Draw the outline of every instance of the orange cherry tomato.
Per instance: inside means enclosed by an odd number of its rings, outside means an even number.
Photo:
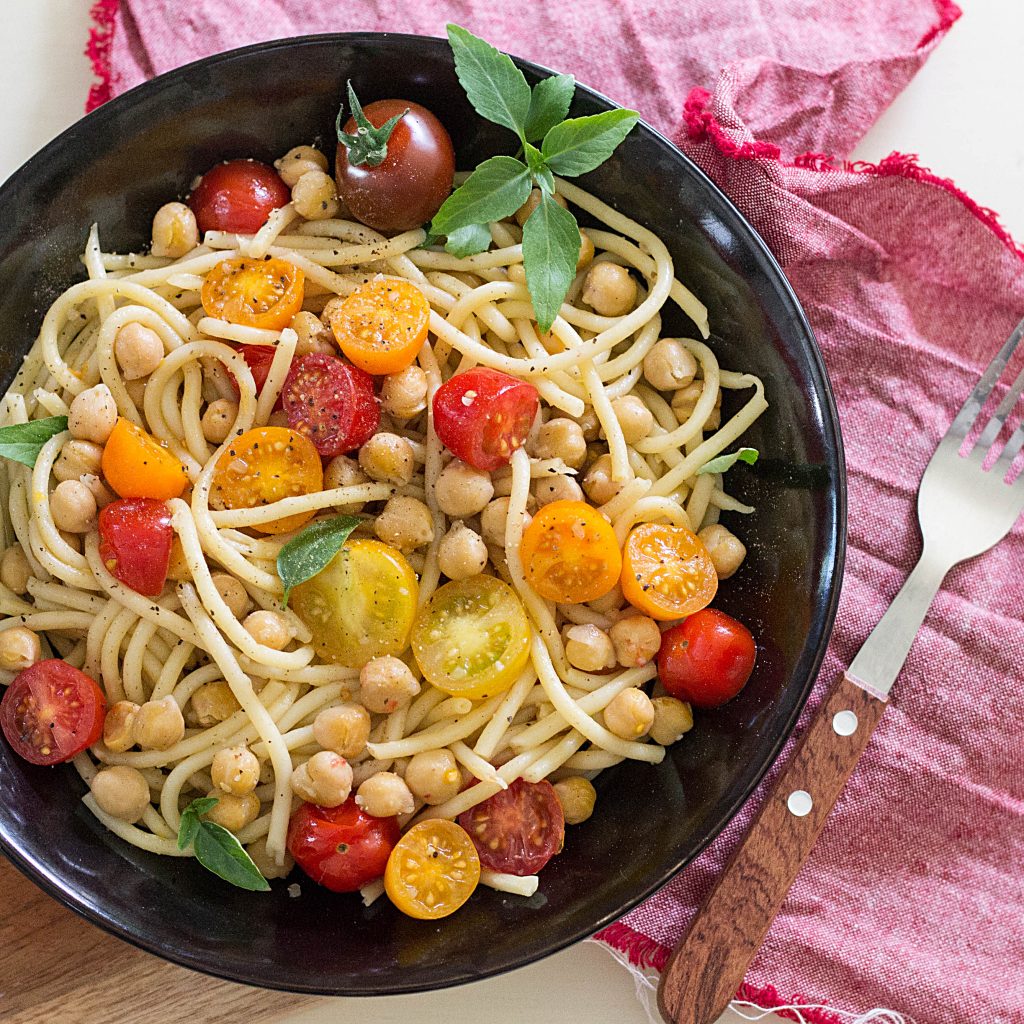
[[[120,417],[104,448],[101,465],[106,481],[121,498],[148,498],[167,500],[178,497],[182,494],[189,482],[185,467],[166,445],[127,419]]]
[[[210,506],[217,510],[250,508],[266,505],[285,498],[322,491],[323,480],[321,459],[311,442],[293,430],[282,427],[260,427],[246,432],[230,443],[218,460],[214,473],[210,494]],[[313,517],[315,511],[307,511],[255,525],[251,528],[264,533],[277,534],[297,529]]]
[[[201,290],[201,301],[207,315],[239,325],[272,330],[280,330],[288,326],[293,316],[301,310],[304,293],[304,273],[286,261],[278,259],[257,260],[246,258],[234,258],[222,261],[208,273]]]
[[[608,593],[618,581],[622,563],[621,556],[613,528],[600,512],[582,501],[562,500],[545,505],[540,509],[524,532],[520,552],[521,562],[527,581],[540,596],[558,603],[582,603],[598,599]]]
[[[694,532],[683,526],[649,523],[644,523],[634,527],[628,536],[623,554],[621,583],[624,596],[632,606],[658,620],[673,620],[691,615],[710,604],[717,592],[718,580],[716,570],[704,545]]]
[[[425,296],[415,285],[401,279],[379,277],[361,286],[346,299],[330,317],[330,323],[339,346],[346,357],[356,366],[368,373],[378,375],[397,373],[409,367],[415,360],[426,339],[430,308]]]

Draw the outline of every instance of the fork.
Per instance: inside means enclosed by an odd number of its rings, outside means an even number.
[[[923,541],[921,558],[847,670],[840,675],[811,720],[801,740],[715,886],[668,959],[658,988],[659,1007],[666,1020],[678,1024],[712,1024],[728,1006],[881,716],[890,692],[939,587],[952,566],[984,553],[1006,536],[1024,510],[1024,472],[1008,483],[1011,468],[1024,443],[1024,421],[1016,428],[987,470],[994,445],[1024,389],[1024,370],[1018,375],[966,454],[960,454],[965,441],[981,423],[981,413],[1024,334],[1023,319],[989,366],[941,440],[924,473],[918,492],[918,515]]]

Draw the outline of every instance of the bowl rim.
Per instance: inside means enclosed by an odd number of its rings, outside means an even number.
[[[23,875],[64,906],[106,932],[164,960],[207,975],[253,987],[311,995],[356,997],[407,994],[451,988],[503,974],[536,962],[593,935],[624,916],[677,875],[717,839],[762,782],[790,738],[818,677],[832,634],[842,587],[847,545],[847,473],[840,422],[832,386],[817,339],[790,282],[760,234],[712,179],[665,135],[641,117],[636,127],[686,166],[697,181],[714,196],[733,221],[732,230],[744,238],[760,272],[768,275],[790,308],[793,329],[804,334],[811,378],[817,378],[813,391],[820,405],[826,455],[834,453],[837,471],[831,481],[831,507],[835,512],[824,556],[832,558],[828,597],[818,624],[818,641],[811,655],[793,709],[769,747],[764,763],[705,835],[679,862],[635,892],[623,906],[588,926],[552,940],[540,949],[475,975],[439,983],[339,989],[289,983],[220,967],[182,948],[168,949],[130,927],[130,923],[80,899],[59,877],[9,843],[0,830],[0,851]],[[0,183],[0,191],[31,172],[77,133],[98,122],[116,118],[142,94],[154,92],[169,83],[187,78],[197,70],[276,50],[333,43],[346,44],[398,43],[410,46],[448,46],[445,38],[414,33],[365,32],[304,34],[254,43],[203,57],[146,80],[82,116],[58,134]],[[559,73],[534,61],[508,54],[520,69],[545,77]],[[623,106],[577,79],[576,88],[612,109]]]

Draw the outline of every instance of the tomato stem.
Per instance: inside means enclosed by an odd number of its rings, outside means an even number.
[[[350,81],[347,81],[348,103],[357,127],[356,133],[346,133],[343,129],[344,104],[340,106],[336,121],[336,131],[339,142],[346,147],[349,164],[355,166],[366,164],[372,168],[381,164],[387,156],[387,143],[398,122],[409,112],[409,107],[400,114],[394,115],[378,128],[369,121],[364,112]]]

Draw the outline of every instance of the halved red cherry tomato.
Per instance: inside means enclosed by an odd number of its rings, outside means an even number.
[[[534,386],[509,375],[486,367],[476,367],[454,376],[438,388],[433,400],[434,425],[439,438],[459,459],[480,470],[493,471],[509,463],[513,452],[523,444],[539,408],[539,394]]]
[[[154,597],[160,594],[166,580],[174,535],[169,508],[164,502],[147,498],[127,498],[113,501],[100,511],[98,521],[100,539],[99,554],[104,564],[114,577],[131,589],[143,595]]]
[[[254,233],[263,225],[273,210],[287,204],[291,199],[290,189],[271,166],[250,159],[239,159],[218,164],[206,173],[188,198],[188,204],[196,215],[199,231],[217,230],[241,233]]]
[[[233,258],[222,261],[207,274],[201,290],[201,298],[204,311],[210,316],[244,326],[273,330],[280,330],[287,326],[302,306],[304,292],[304,273],[286,261],[278,259],[255,260],[247,258]]]
[[[374,393],[372,378],[363,371],[330,355],[313,353],[294,360],[282,389],[283,405],[291,427],[311,441],[322,457],[331,458],[360,447],[375,433],[380,421],[379,403]]]
[[[698,612],[664,632],[658,657],[659,678],[667,691],[673,696],[702,708],[717,707],[734,697],[748,681],[755,663],[756,649],[752,634],[744,625],[720,610],[708,608]]]
[[[467,832],[477,848],[482,866],[498,872],[521,876],[535,874],[545,866],[552,857],[561,851],[564,841],[564,813],[553,786],[547,781],[532,783],[519,779],[505,789],[460,815],[458,821]]]
[[[454,151],[450,137],[441,123],[430,111],[416,103],[395,99],[374,101],[363,108],[364,116],[377,128],[396,115],[403,115],[387,139],[387,156],[376,166],[350,164],[346,147],[339,141],[336,157],[336,177],[340,196],[356,219],[382,232],[399,232],[418,227],[431,219],[451,192],[454,170]],[[351,117],[343,130],[348,134],[356,133],[357,125]]]
[[[22,757],[36,765],[52,765],[69,760],[98,740],[102,734],[107,700],[95,680],[58,658],[38,662],[16,676],[0,700],[0,726],[9,744]]]
[[[304,802],[292,816],[288,829],[287,846],[299,867],[314,881],[335,892],[353,892],[384,875],[390,854],[400,838],[400,828],[395,817],[377,818],[364,813],[356,804],[353,797],[333,809]]]
[[[244,358],[253,376],[257,397],[261,394],[266,383],[276,350],[274,346],[262,345],[237,345],[237,350]],[[227,371],[237,394],[238,390],[238,383],[231,371]],[[274,410],[282,408],[282,397],[280,392],[275,403]]]
[[[707,606],[714,598],[718,585],[717,573],[705,546],[694,532],[683,526],[655,523],[644,523],[634,527],[628,536],[623,552],[621,584],[624,596],[633,607],[658,620],[671,620],[690,615]]]

